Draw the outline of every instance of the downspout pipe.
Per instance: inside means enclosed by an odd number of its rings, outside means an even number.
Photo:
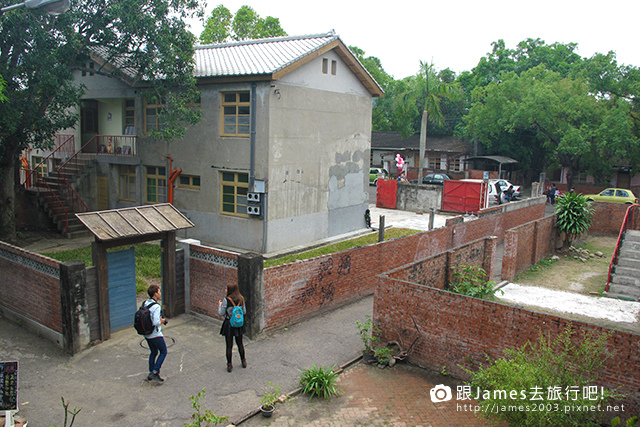
[[[254,191],[255,171],[255,155],[256,133],[256,104],[257,106],[256,97],[256,84],[254,81],[251,86],[250,113],[250,164],[249,183],[250,191]]]
[[[254,191],[255,175],[256,127],[257,105],[257,98],[256,89],[257,85],[254,81],[251,86],[250,105],[250,156],[249,185],[250,191]],[[263,231],[261,253],[264,254],[266,250],[267,234],[267,196],[265,192],[262,196],[262,215]]]

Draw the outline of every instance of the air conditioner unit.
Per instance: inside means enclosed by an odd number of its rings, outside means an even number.
[[[250,215],[260,216],[260,207],[258,206],[247,206],[247,213]]]
[[[255,203],[259,203],[260,201],[260,193],[247,193],[247,198],[248,202]]]

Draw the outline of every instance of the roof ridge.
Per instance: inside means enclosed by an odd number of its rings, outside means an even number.
[[[200,45],[194,46],[194,49],[220,48],[225,47],[238,46],[265,43],[271,43],[285,41],[300,40],[327,37],[340,38],[333,29],[326,33],[321,33],[304,35],[288,36],[269,38],[257,39],[253,39],[238,41]]]

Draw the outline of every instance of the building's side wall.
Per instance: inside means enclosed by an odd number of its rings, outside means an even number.
[[[331,51],[323,56],[338,63],[336,75],[322,73],[322,57],[318,57],[275,83],[274,93],[270,94],[269,157],[268,232],[267,253],[364,228],[364,212],[368,206],[367,194],[371,127],[371,96],[338,56]]]

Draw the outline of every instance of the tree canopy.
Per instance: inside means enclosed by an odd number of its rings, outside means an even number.
[[[15,237],[14,198],[16,167],[21,151],[26,148],[46,148],[53,144],[53,135],[59,130],[73,127],[78,120],[77,107],[84,89],[73,82],[73,70],[84,70],[117,78],[122,76],[120,71],[109,71],[104,67],[87,68],[88,63],[99,56],[107,63],[119,63],[133,74],[133,79],[143,87],[148,96],[164,100],[168,106],[163,113],[166,125],[165,130],[156,136],[168,138],[181,137],[186,124],[195,123],[199,117],[198,112],[185,107],[197,97],[193,75],[193,35],[187,31],[183,19],[203,13],[197,0],[113,0],[106,3],[100,0],[87,0],[82,3],[72,0],[69,11],[54,18],[37,11],[15,10],[4,14],[0,20],[0,75],[7,84],[3,93],[7,100],[0,103],[0,172],[2,176],[0,188],[0,236]]]
[[[218,5],[212,12],[211,16],[207,20],[203,31],[200,36],[200,42],[205,44],[220,43],[245,40],[285,36],[288,34],[281,28],[279,18],[268,16],[262,19],[255,10],[249,6],[242,6],[236,13],[234,17],[229,9],[222,5]]]

